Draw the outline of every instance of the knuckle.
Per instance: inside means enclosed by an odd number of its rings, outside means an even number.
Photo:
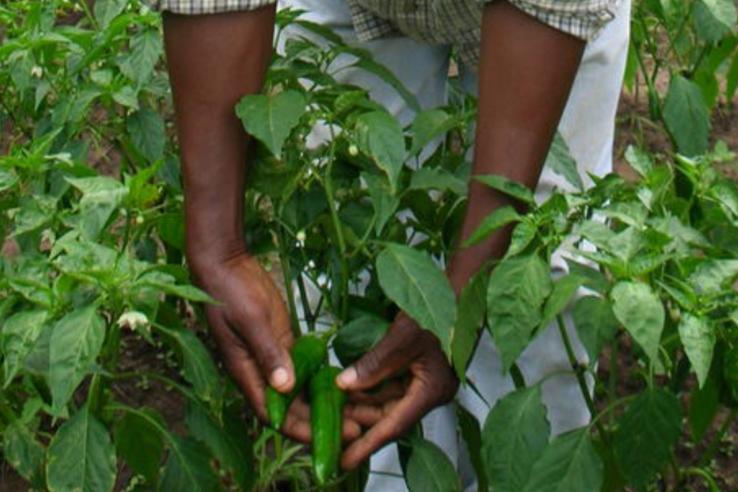
[[[381,367],[381,361],[379,355],[374,351],[369,351],[356,363],[355,367],[359,381],[371,378]]]

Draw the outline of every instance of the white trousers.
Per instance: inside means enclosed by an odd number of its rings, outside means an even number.
[[[615,119],[628,47],[630,11],[630,0],[621,0],[617,16],[587,47],[559,127],[560,131],[578,164],[583,181],[589,183],[588,173],[600,176],[611,172]],[[426,45],[401,35],[367,42],[358,42],[345,0],[281,0],[281,8],[290,7],[307,11],[304,18],[331,28],[349,44],[357,45],[371,52],[376,60],[392,71],[416,97],[424,110],[446,104],[450,47]],[[590,417],[574,375],[545,376],[571,368],[556,326],[550,326],[531,343],[517,361],[528,385],[546,379],[542,386],[543,397],[554,434],[586,425]],[[484,332],[467,373],[484,399],[469,389],[463,387],[456,398],[483,424],[491,405],[515,388],[510,377],[503,375],[499,356],[489,334]],[[438,445],[459,468],[465,488],[475,490],[471,469],[460,439],[453,404],[432,411],[422,421],[424,436]],[[413,120],[414,113],[392,87],[373,75],[358,69],[342,69],[335,77],[341,81],[363,87],[405,125]],[[370,478],[366,491],[401,492],[407,490],[401,472],[396,446],[392,443],[372,456]],[[545,168],[535,194],[538,200],[545,200],[553,188],[564,186],[563,179]],[[472,69],[463,66],[458,69],[462,87],[471,94],[477,93],[477,77]],[[282,41],[290,37],[314,37],[297,26],[290,26],[281,36]],[[564,272],[567,266],[557,255],[552,266],[555,274]],[[580,360],[586,360],[586,352],[578,345],[576,352]],[[335,68],[349,64],[351,59],[338,59]]]

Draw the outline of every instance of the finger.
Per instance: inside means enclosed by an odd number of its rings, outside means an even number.
[[[389,413],[398,404],[400,400],[389,401],[382,405],[368,405],[364,404],[352,405],[348,405],[345,411],[345,415],[355,421],[364,427],[372,427],[375,425]]]
[[[296,398],[290,407],[287,422],[289,422],[290,427],[283,426],[281,431],[293,438],[302,442],[309,442],[310,438],[310,428],[311,424],[310,417],[310,408],[306,402],[301,398]],[[361,435],[361,425],[355,420],[350,418],[344,417],[342,427],[342,439],[346,442],[353,441]],[[295,433],[296,437],[291,436]]]
[[[414,321],[404,315],[399,315],[387,333],[377,345],[363,356],[353,365],[339,374],[336,380],[337,385],[345,391],[366,390],[406,368],[421,352],[427,337]]]
[[[289,413],[285,419],[285,421],[280,431],[285,435],[292,439],[305,444],[309,444],[311,441],[311,428],[310,421],[302,418],[293,413]]]
[[[430,408],[427,389],[417,378],[411,384],[405,397],[401,400],[379,421],[361,437],[352,443],[344,452],[341,460],[344,470],[351,470],[367,459],[370,455],[387,443],[405,434]]]
[[[267,418],[264,393],[265,385],[259,370],[242,341],[234,334],[219,314],[209,314],[208,319],[212,334],[221,352],[223,361],[227,371],[249,402],[256,415],[263,420]]]
[[[360,423],[353,419],[344,417],[342,427],[342,441],[345,443],[349,443],[355,440],[360,437],[362,430]]]
[[[248,312],[244,309],[239,311],[238,318],[229,324],[243,339],[258,363],[262,375],[277,392],[288,393],[294,387],[294,370],[290,355],[286,347],[291,343],[291,339],[285,340],[278,340],[273,333],[285,333],[280,329],[274,330],[269,319],[262,311],[256,312]],[[289,335],[289,326],[286,331]]]
[[[358,403],[369,405],[380,406],[389,401],[397,400],[403,397],[406,390],[406,386],[405,382],[396,380],[387,381],[380,385],[377,391],[352,391],[347,394],[349,402]]]

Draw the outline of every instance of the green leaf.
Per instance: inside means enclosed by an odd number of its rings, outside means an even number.
[[[540,324],[542,319],[541,310],[545,301],[552,289],[549,266],[537,255],[506,259],[495,268],[489,280],[487,295],[487,317],[488,325],[501,356],[503,369],[506,373],[520,354],[528,344],[532,335]]]
[[[688,157],[704,154],[708,148],[708,140],[710,128],[710,116],[708,106],[698,85],[679,75],[674,75],[671,80],[664,106],[663,115],[667,128],[674,139],[678,151]]]
[[[456,119],[441,109],[431,109],[423,112],[418,115],[413,122],[410,128],[413,138],[410,155],[415,155],[424,149],[430,143],[435,139],[443,136],[456,125]]]
[[[458,474],[450,460],[443,451],[431,442],[423,439],[412,439],[411,444],[411,452],[405,475],[405,479],[410,492],[461,492],[462,489]]]
[[[722,205],[728,214],[732,214],[734,218],[738,218],[738,187],[734,181],[726,180],[720,180],[709,187],[709,193]]]
[[[535,238],[538,231],[535,225],[534,225],[528,220],[523,219],[523,221],[518,223],[513,229],[511,237],[510,244],[506,253],[506,257],[510,257],[515,256],[523,252],[532,242]]]
[[[575,233],[579,235],[593,244],[599,249],[607,252],[611,252],[611,248],[610,243],[615,236],[615,233],[607,226],[600,222],[592,220],[584,220],[575,226]]]
[[[156,323],[156,328],[163,332],[175,343],[177,351],[182,355],[182,367],[185,379],[191,384],[197,396],[215,408],[220,408],[223,396],[223,389],[218,371],[208,350],[196,335],[190,330],[182,328],[166,328]]]
[[[105,29],[115,17],[122,13],[128,3],[128,0],[96,0],[94,3],[94,14],[95,18],[102,29]]]
[[[583,285],[583,279],[575,275],[570,274],[561,278],[554,283],[552,291],[544,306],[541,324],[541,328],[544,328],[560,314],[567,306],[580,287]]]
[[[52,396],[54,413],[58,415],[65,406],[76,388],[89,371],[101,349],[105,336],[105,322],[98,313],[95,304],[71,312],[56,323],[51,334],[49,350],[49,383]]]
[[[653,169],[654,165],[653,161],[649,153],[642,149],[629,144],[626,150],[625,155],[626,160],[631,167],[640,175],[643,177],[647,176],[649,172]]]
[[[8,386],[22,366],[26,358],[31,352],[44,327],[48,315],[46,311],[38,310],[29,310],[16,313],[4,320],[0,334],[0,352],[3,356],[4,371],[4,389]]]
[[[471,278],[460,294],[458,304],[458,315],[452,336],[452,361],[458,377],[463,383],[468,364],[473,354],[478,336],[483,324],[486,307],[486,294],[488,275],[487,269],[482,269]]]
[[[460,431],[476,475],[477,485],[476,491],[481,492],[488,492],[489,488],[489,482],[482,453],[483,445],[482,441],[481,428],[477,418],[457,402],[456,407],[456,413]]]
[[[497,402],[488,415],[483,430],[482,438],[483,444],[482,453],[492,489],[496,492],[520,492],[528,481],[534,465],[546,450],[550,429],[542,399],[540,385],[536,386],[520,389],[509,394]]]
[[[599,358],[600,352],[605,344],[614,338],[619,324],[614,315],[610,302],[603,298],[592,296],[586,296],[578,300],[574,306],[572,313],[574,323],[578,337],[587,352],[590,361],[594,364]]]
[[[387,179],[381,176],[362,172],[361,176],[366,181],[370,198],[375,214],[375,234],[380,235],[388,221],[392,218],[400,204],[400,199],[391,192]]]
[[[192,285],[168,283],[155,280],[146,280],[145,276],[143,281],[137,283],[137,286],[147,286],[156,288],[167,294],[173,295],[193,302],[198,302],[214,304],[218,304],[219,303],[206,293],[200,289]]]
[[[431,168],[423,167],[414,172],[408,189],[414,190],[416,189],[425,190],[436,189],[441,191],[446,190],[460,196],[465,196],[467,192],[467,183],[452,173],[442,168]]]
[[[651,361],[655,361],[657,357],[659,344],[664,325],[665,317],[664,307],[659,298],[647,284],[636,282],[620,282],[613,289],[611,295],[613,302],[613,311],[616,317],[641,347]]]
[[[17,176],[13,173],[9,171],[4,169],[0,169],[0,192],[6,191],[11,188],[16,184],[18,180]]]
[[[356,361],[378,343],[385,335],[389,327],[389,322],[381,318],[374,316],[363,316],[353,320],[341,327],[332,343],[332,347],[336,355],[343,366],[347,367]]]
[[[364,153],[372,158],[376,165],[386,174],[389,179],[391,189],[394,193],[397,188],[399,176],[404,164],[406,156],[405,151],[405,142],[402,129],[396,119],[385,111],[374,111],[360,115],[356,123],[356,136],[358,148]]]
[[[246,131],[265,145],[276,158],[281,159],[283,145],[294,128],[298,125],[301,118],[306,111],[307,102],[304,95],[294,90],[289,90],[273,95],[247,95],[236,105],[236,114],[241,120]]]
[[[703,386],[694,388],[689,398],[689,406],[688,419],[692,435],[693,442],[700,442],[706,433],[710,428],[720,408],[720,392],[716,377],[709,377]]]
[[[159,160],[163,158],[166,141],[165,125],[162,116],[158,113],[148,108],[143,108],[132,114],[127,120],[126,126],[132,142],[140,154],[151,163]]]
[[[222,468],[228,471],[234,478],[243,491],[250,490],[250,486],[255,474],[253,452],[248,430],[241,418],[232,418],[226,416],[222,425],[217,422],[199,405],[193,402],[189,404],[186,420],[186,424],[192,436],[204,443]]]
[[[143,31],[134,36],[130,42],[131,52],[129,56],[121,66],[123,73],[140,86],[150,79],[155,67],[163,52],[162,40],[160,34],[154,29]]]
[[[554,138],[545,163],[545,166],[550,168],[553,172],[565,178],[568,183],[576,190],[583,190],[584,186],[578,171],[577,163],[571,155],[568,145],[561,134],[557,132]]]
[[[516,199],[521,201],[526,204],[531,205],[535,205],[535,200],[533,192],[525,186],[519,183],[499,175],[476,175],[474,179],[492,188]]]
[[[689,313],[683,313],[678,329],[680,338],[684,347],[686,353],[698,378],[699,386],[703,387],[707,378],[712,361],[714,347],[716,342],[716,338],[714,328],[707,319],[693,315]]]
[[[464,243],[463,247],[467,248],[475,245],[487,239],[490,235],[499,229],[513,223],[521,220],[521,216],[517,212],[512,206],[507,205],[497,209],[486,217],[478,227]]]
[[[696,30],[700,38],[710,43],[716,43],[724,37],[734,31],[738,22],[738,15],[736,10],[736,6],[733,0],[698,0],[694,6],[694,13],[693,17]]]
[[[59,428],[49,445],[46,464],[47,486],[50,492],[103,492],[112,490],[115,482],[116,472],[116,461],[115,450],[107,430],[91,413],[86,405]]]
[[[575,275],[583,279],[583,286],[602,294],[605,294],[609,289],[609,283],[607,279],[599,270],[572,260],[567,258],[566,261],[570,274]]]
[[[400,79],[395,76],[393,72],[380,63],[376,62],[372,57],[370,52],[350,46],[342,46],[341,51],[347,52],[359,58],[352,66],[373,74],[392,87],[403,99],[412,110],[416,112],[420,112],[421,108],[415,95],[407,89]]]
[[[399,244],[388,244],[376,260],[379,283],[386,295],[422,327],[432,332],[438,337],[445,352],[450,352],[450,339],[456,316],[456,299],[448,280],[441,270],[435,265],[432,259],[427,253]]]
[[[42,445],[37,441],[25,425],[18,420],[16,420],[6,427],[3,432],[3,452],[4,458],[16,471],[21,476],[29,482],[37,482],[42,475],[45,451]]]
[[[138,413],[126,412],[121,420],[116,424],[114,433],[116,450],[134,472],[143,476],[151,484],[155,484],[157,479],[164,449],[164,440],[159,428],[164,428],[165,424],[162,417],[152,409],[144,408],[139,411],[146,414],[148,418],[143,417]],[[155,425],[152,421],[157,421],[159,425]]]
[[[88,239],[95,239],[103,231],[112,215],[126,197],[128,191],[124,185],[115,179],[101,176],[84,178],[65,178],[72,186],[82,192],[82,198],[79,202],[80,212],[79,227]]]
[[[158,489],[161,492],[179,491],[198,492],[211,492],[217,489],[218,479],[210,464],[210,455],[205,445],[190,438],[184,438],[171,434],[169,439],[170,451]]]
[[[644,488],[657,472],[668,462],[671,449],[681,435],[681,406],[676,396],[664,389],[647,389],[634,400],[620,419],[614,439],[614,449],[624,475],[630,484],[637,488]]]
[[[530,479],[527,483],[524,492],[588,492],[599,491],[603,483],[604,473],[604,466],[592,442],[587,427],[566,433],[554,438],[548,446],[542,456],[533,467]]]
[[[129,108],[137,112],[140,108],[138,97],[138,92],[131,86],[127,85],[114,92],[112,96],[114,101],[122,106]]]
[[[697,269],[689,276],[688,281],[698,294],[705,295],[714,295],[719,293],[728,288],[728,284],[738,275],[738,260],[716,260],[708,260],[699,265]]]
[[[183,214],[181,213],[166,213],[158,215],[158,232],[161,239],[167,244],[183,252],[185,248],[185,227]]]

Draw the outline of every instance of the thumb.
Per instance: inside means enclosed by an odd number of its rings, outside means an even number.
[[[254,356],[264,378],[273,388],[282,393],[288,392],[293,389],[295,383],[294,368],[290,355],[286,347],[276,336],[269,322],[265,320],[244,320],[245,322],[239,324],[241,329],[237,330],[247,344],[249,350]]]
[[[377,385],[386,379],[408,368],[410,364],[419,354],[419,344],[414,341],[416,330],[421,330],[410,318],[398,318],[381,341],[373,348],[352,365],[340,373],[336,379],[336,384],[342,389],[347,391],[351,390],[358,391],[369,389]]]

